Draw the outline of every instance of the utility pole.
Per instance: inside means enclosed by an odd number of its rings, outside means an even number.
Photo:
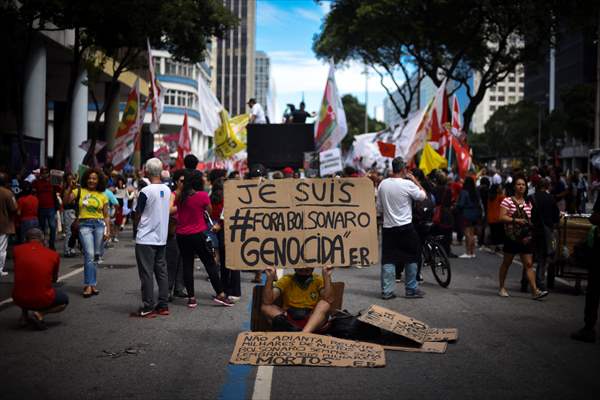
[[[365,106],[364,127],[364,132],[367,133],[368,131],[368,68],[366,64],[365,65],[364,69],[365,81]]]
[[[541,143],[541,139],[542,117],[542,104],[544,103],[538,103],[538,122],[537,147],[537,166],[541,168],[541,158],[542,152]]]

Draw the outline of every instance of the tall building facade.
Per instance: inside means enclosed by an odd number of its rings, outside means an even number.
[[[483,99],[477,108],[473,116],[472,131],[478,133],[484,132],[485,128],[485,124],[498,108],[505,105],[517,103],[523,99],[524,95],[525,75],[523,65],[518,65],[513,72],[510,72],[503,81],[499,82],[494,86],[489,88],[486,92]],[[478,88],[481,81],[481,74],[477,71],[474,75],[474,88]]]
[[[258,103],[260,103],[264,108],[268,116],[269,111],[268,108],[269,106],[267,100],[269,94],[270,80],[270,60],[267,54],[262,51],[256,51],[255,62],[255,97]]]
[[[236,115],[248,112],[246,104],[250,98],[255,97],[255,45],[256,23],[256,0],[223,0],[225,5],[240,21],[239,25],[227,33],[223,39],[218,39],[214,48],[215,78],[213,85],[216,96],[224,107],[229,111],[230,115]]]

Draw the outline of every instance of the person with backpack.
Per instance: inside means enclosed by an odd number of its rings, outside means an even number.
[[[462,222],[466,240],[465,241],[465,253],[458,257],[460,258],[475,258],[475,231],[479,225],[482,214],[481,200],[479,194],[476,189],[474,179],[469,176],[465,178],[462,190],[460,191],[458,200],[456,204],[456,208]]]
[[[533,299],[538,300],[548,295],[548,292],[538,289],[533,268],[533,248],[531,214],[532,208],[531,203],[526,200],[525,195],[527,188],[527,183],[525,178],[521,176],[515,179],[514,184],[515,191],[513,196],[507,197],[501,203],[499,220],[504,223],[505,231],[506,235],[503,250],[504,254],[499,273],[499,296],[504,297],[509,297],[509,294],[505,287],[505,282],[508,270],[516,254],[518,254],[526,271],[528,280],[532,290],[532,295]]]
[[[422,245],[430,233],[433,223],[433,215],[435,207],[435,198],[432,192],[432,186],[421,169],[415,168],[412,173],[418,180],[425,191],[426,195],[425,199],[413,201],[412,220]],[[417,276],[417,281],[423,281],[421,273],[421,253],[419,253],[419,258]]]

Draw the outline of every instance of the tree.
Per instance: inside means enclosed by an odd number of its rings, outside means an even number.
[[[591,84],[580,84],[572,86],[561,92],[561,100],[564,117],[564,128],[570,136],[580,140],[585,143],[592,143],[594,128],[594,115],[595,87]]]
[[[56,132],[55,159],[65,162],[70,128],[69,123],[74,93],[81,71],[85,68],[89,70],[90,83],[99,76],[98,72],[109,58],[116,62],[106,89],[105,99],[97,113],[90,135],[94,144],[101,128],[101,119],[114,101],[118,101],[118,84],[121,74],[130,70],[145,69],[147,63],[146,44],[147,37],[154,47],[167,49],[175,59],[195,63],[203,60],[206,48],[212,37],[220,37],[239,22],[220,0],[183,0],[173,1],[151,0],[117,0],[113,1],[97,0],[23,0],[19,2],[5,0],[0,3],[3,50],[15,48],[16,57],[10,57],[12,76],[17,82],[11,90],[16,96],[12,108],[17,116],[17,129],[22,142],[22,124],[24,69],[27,64],[31,41],[38,32],[48,30],[73,30],[74,36],[70,66],[65,116],[65,123],[60,131]],[[96,97],[93,86],[90,85],[92,99]]]
[[[342,102],[346,117],[348,128],[348,132],[342,142],[342,149],[347,150],[352,145],[355,135],[364,134],[364,117],[366,110],[365,104],[359,102],[357,98],[349,94],[347,94],[342,97]],[[375,132],[385,129],[385,124],[373,118],[368,117],[368,132]]]
[[[487,89],[503,79],[519,65],[540,58],[540,50],[545,48],[557,34],[556,13],[560,3],[556,0],[519,0],[508,2],[496,0],[458,0],[454,1],[432,0],[374,0],[367,2],[356,0],[335,0],[324,23],[321,33],[315,37],[313,48],[319,57],[335,57],[340,60],[359,59],[377,64],[383,59],[386,63],[397,62],[394,66],[406,70],[420,70],[439,86],[444,77],[455,81],[465,88],[470,101],[463,113],[464,126],[469,126],[476,108],[483,99]],[[473,70],[481,75],[478,83],[473,82]]]
[[[485,132],[477,135],[477,139],[473,139],[474,143],[473,153],[475,157],[492,158],[498,160],[505,158],[521,159],[526,162],[532,163],[536,160],[537,150],[538,115],[538,106],[534,103],[523,101],[500,107],[490,118],[485,125]]]

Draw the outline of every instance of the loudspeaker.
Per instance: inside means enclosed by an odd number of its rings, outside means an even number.
[[[314,128],[313,124],[251,124],[247,126],[247,142],[248,166],[259,163],[264,165],[267,169],[281,169],[285,167],[290,167],[298,169],[303,167],[304,156],[304,152],[311,152],[315,150],[314,139]]]

